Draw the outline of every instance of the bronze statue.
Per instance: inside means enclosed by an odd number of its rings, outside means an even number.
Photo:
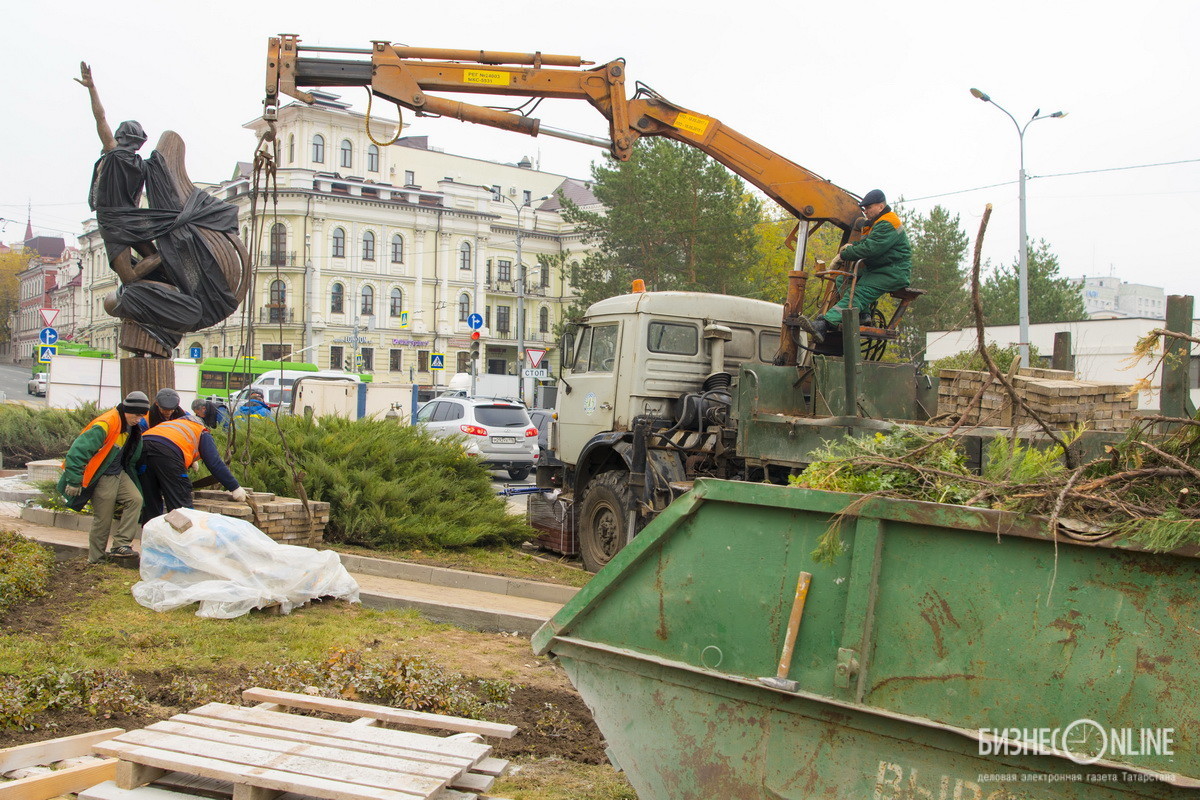
[[[173,131],[164,132],[150,158],[144,160],[136,153],[147,138],[138,121],[122,121],[114,135],[109,126],[88,64],[81,62],[81,77],[75,80],[88,89],[103,151],[93,170],[88,203],[95,213],[111,267],[123,285],[105,299],[105,311],[124,320],[119,347],[138,354],[169,357],[186,332],[204,329],[230,316],[246,295],[250,281],[250,258],[237,233],[237,208],[194,186],[185,170],[183,140]],[[149,208],[139,207],[144,188]]]

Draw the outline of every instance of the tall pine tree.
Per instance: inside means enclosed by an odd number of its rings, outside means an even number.
[[[1049,243],[1042,239],[1030,247],[1028,254],[1028,283],[1029,315],[1031,323],[1072,321],[1085,319],[1087,315],[1080,289],[1066,277],[1061,276],[1058,258],[1051,250]],[[999,268],[987,277],[980,289],[983,302],[985,323],[991,325],[1006,325],[1017,324],[1019,320],[1019,260]]]
[[[957,329],[971,324],[969,296],[965,263],[969,242],[968,236],[961,228],[959,215],[953,215],[941,205],[935,205],[927,215],[902,212],[912,248],[913,269],[911,283],[913,287],[924,290],[926,294],[913,303],[904,319],[906,355],[913,357],[921,355],[925,348],[925,335],[928,331]]]
[[[633,279],[642,278],[650,290],[682,290],[745,295],[751,288],[750,268],[756,257],[757,230],[761,203],[746,191],[741,180],[696,149],[666,139],[640,140],[628,162],[619,162],[610,158],[592,165],[593,193],[604,207],[602,211],[585,210],[566,201],[563,217],[583,230],[587,242],[597,245],[572,277],[579,296],[571,311],[576,315],[596,300],[627,292]]]

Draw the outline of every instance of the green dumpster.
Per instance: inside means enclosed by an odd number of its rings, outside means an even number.
[[[1105,800],[1109,798],[1200,798],[1199,703],[1200,691],[1200,561],[1194,548],[1160,555],[1117,544],[1085,545],[1049,536],[1046,520],[987,510],[727,481],[700,480],[638,536],[534,637],[534,650],[557,656],[596,717],[614,763],[626,772],[642,800],[698,798],[852,798],[864,800]],[[813,575],[786,678],[796,685],[775,689],[761,679],[775,676],[801,571]],[[845,552],[830,565],[813,560],[817,540],[842,511]]]

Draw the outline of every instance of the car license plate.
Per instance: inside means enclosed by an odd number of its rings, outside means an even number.
[[[499,444],[516,444],[516,438],[509,436],[493,436],[491,439],[492,443]]]

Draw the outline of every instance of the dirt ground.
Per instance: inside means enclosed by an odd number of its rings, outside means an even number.
[[[448,628],[409,640],[411,649],[434,662],[469,679],[502,679],[518,685],[510,703],[489,716],[495,721],[517,725],[520,731],[514,739],[492,741],[498,757],[559,758],[579,763],[598,764],[605,762],[603,740],[584,703],[556,664],[533,655],[527,638],[503,634],[485,635]],[[92,594],[98,581],[97,572],[87,569],[84,559],[79,558],[57,563],[49,595],[0,615],[0,627],[10,632],[53,637],[63,617],[80,611]],[[35,721],[40,727],[33,731],[0,730],[0,748],[80,733],[107,727],[139,728],[189,709],[163,704],[165,687],[171,676],[158,673],[133,673],[133,677],[152,702],[150,713],[101,719],[79,711],[47,712]],[[228,692],[228,697],[212,698],[235,703],[236,693],[247,686],[245,674],[233,671],[196,670],[191,676]]]

